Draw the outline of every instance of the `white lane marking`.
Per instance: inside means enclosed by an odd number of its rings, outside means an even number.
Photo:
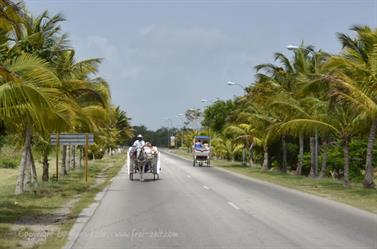
[[[203,185],[202,187],[208,190],[211,189],[207,186]]]
[[[191,176],[189,175],[186,176],[189,178],[191,178]]]
[[[228,202],[228,204],[237,210],[241,209],[233,203],[232,202]]]

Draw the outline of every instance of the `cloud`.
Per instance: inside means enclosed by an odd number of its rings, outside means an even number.
[[[265,33],[262,37],[251,37],[239,36],[216,29],[207,29],[199,27],[183,27],[150,25],[141,28],[126,40],[124,44],[118,46],[108,37],[95,35],[86,37],[74,37],[80,57],[96,56],[106,58],[101,68],[101,73],[110,83],[114,103],[126,109],[136,124],[144,123],[151,128],[155,129],[164,124],[163,119],[167,117],[172,117],[192,107],[201,107],[200,98],[213,99],[217,97],[231,97],[233,93],[237,93],[237,89],[231,89],[224,83],[229,80],[248,82],[252,79],[253,72],[252,68],[256,62],[261,62],[258,56],[264,49],[252,44],[261,44],[258,40],[268,38],[264,43],[267,47],[269,43],[278,41],[269,38]]]

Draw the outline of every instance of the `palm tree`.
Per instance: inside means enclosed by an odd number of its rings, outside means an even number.
[[[241,142],[244,146],[249,148],[250,157],[249,158],[249,162],[251,167],[255,166],[253,159],[253,152],[254,146],[259,146],[263,145],[261,139],[257,137],[257,130],[250,124],[246,123],[242,123],[240,124],[227,126],[223,133],[227,134],[232,133],[235,137],[235,141],[237,141]]]
[[[19,1],[15,2],[8,0],[0,0],[0,29],[5,31],[7,32],[16,29],[18,29],[18,26],[22,19],[25,14],[24,13],[24,6],[23,1]]]
[[[24,54],[13,60],[8,60],[3,62],[4,69],[0,76],[0,104],[3,108],[0,109],[1,119],[9,126],[13,126],[17,123],[17,128],[22,130],[24,135],[24,145],[22,159],[20,165],[20,171],[16,187],[16,195],[21,193],[30,186],[30,183],[25,183],[25,172],[29,173],[29,167],[35,173],[31,147],[31,142],[33,129],[40,130],[46,130],[52,124],[58,128],[66,124],[67,117],[69,113],[66,108],[64,99],[66,97],[56,88],[60,83],[57,77],[48,67],[48,63],[32,55]],[[36,175],[33,175],[34,179],[36,179]]]
[[[293,133],[309,133],[315,131],[315,130],[320,131],[325,134],[331,132],[337,136],[342,142],[343,151],[344,157],[344,186],[349,188],[349,147],[351,140],[352,136],[356,134],[360,131],[360,128],[365,120],[365,116],[361,114],[356,114],[351,110],[345,107],[337,105],[330,110],[329,116],[332,116],[326,120],[304,119],[298,119],[290,120],[279,127],[286,132]]]
[[[65,19],[60,15],[56,15],[50,18],[47,11],[44,12],[36,18],[26,13],[25,8],[22,14],[18,14],[17,23],[13,22],[12,27],[7,34],[8,38],[15,44],[6,51],[9,58],[16,58],[23,54],[33,54],[33,56],[43,59],[50,64],[47,66],[53,68],[56,61],[60,54],[66,47],[66,34],[60,35],[61,28],[60,28],[59,23]],[[50,149],[48,142],[51,131],[56,131],[56,127],[50,125],[48,129],[41,130],[36,128],[34,132],[38,135],[39,147],[42,151],[43,161],[43,174],[42,179],[47,182],[48,178],[48,156]],[[68,103],[68,97],[63,101],[67,107],[74,102]],[[55,85],[55,86],[60,88],[61,84],[58,78],[54,76],[56,81],[60,83]],[[34,165],[34,160],[32,160],[32,165]],[[62,98],[66,97],[63,93]]]
[[[117,142],[118,145],[123,145],[129,140],[133,137],[133,132],[132,128],[130,124],[131,119],[128,117],[126,112],[122,110],[121,110],[119,106],[117,106],[114,110],[114,116],[115,126],[118,131],[119,129],[120,134],[119,138]]]
[[[365,188],[375,188],[373,172],[374,174],[373,161],[373,149],[375,142],[377,130],[377,29],[373,30],[366,26],[354,26],[350,29],[356,32],[356,38],[353,39],[345,34],[337,34],[343,46],[343,53],[339,56],[334,56],[330,61],[328,66],[334,70],[328,75],[327,79],[334,83],[333,94],[339,100],[351,105],[359,111],[365,114],[370,120],[370,125],[366,157],[365,174],[363,184]]]
[[[278,88],[271,98],[271,107],[274,112],[276,117],[283,123],[290,119],[300,118],[306,118],[309,116],[319,116],[318,108],[313,108],[312,104],[307,105],[308,99],[311,103],[313,99],[323,97],[311,92],[304,95],[302,90],[312,78],[320,72],[324,61],[325,61],[329,55],[321,51],[316,52],[313,46],[305,46],[303,45],[294,51],[294,56],[291,62],[283,53],[275,53],[275,59],[282,66],[277,66],[273,64],[261,64],[256,66],[257,74],[257,78],[264,81],[271,81]],[[314,131],[314,136],[310,137],[310,146],[312,154],[311,159],[311,176],[317,176],[318,160],[318,132]],[[296,174],[300,176],[303,163],[304,141],[303,134],[298,134],[299,140],[299,146],[298,165],[296,169]],[[285,134],[281,134],[282,139],[283,157],[283,170],[286,171],[286,160],[287,156],[286,147]],[[278,123],[274,126],[278,129]],[[291,105],[292,101],[296,104]],[[295,108],[289,108],[295,105]],[[278,132],[275,129],[274,133]],[[259,73],[263,71],[266,73]]]
[[[216,134],[215,133],[212,137],[211,146],[211,154],[217,158],[220,159],[222,159],[226,157],[227,150],[225,146],[225,142],[223,138],[220,136]]]

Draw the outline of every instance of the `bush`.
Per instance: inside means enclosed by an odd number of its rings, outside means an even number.
[[[0,136],[0,168],[14,168],[18,167],[20,160],[21,156],[21,152],[15,145],[14,137],[13,137],[9,135],[7,136]]]
[[[356,137],[351,140],[349,152],[350,152],[350,164],[349,175],[351,180],[357,182],[362,181],[366,158],[367,138],[358,138]],[[341,177],[343,173],[344,161],[343,150],[341,141],[337,141],[333,146],[328,149],[327,172],[334,171],[339,172]],[[303,172],[309,173],[310,169],[310,152],[306,152],[304,155],[304,163]],[[321,166],[321,157],[320,155],[318,167],[320,172]],[[373,164],[376,165],[377,163],[377,157],[373,157]],[[373,153],[376,155],[377,154],[376,145]]]
[[[18,161],[14,159],[6,158],[1,158],[0,161],[0,168],[11,168],[13,169],[18,167]]]

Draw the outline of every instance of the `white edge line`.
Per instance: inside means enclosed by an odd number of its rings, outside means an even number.
[[[203,185],[202,187],[208,190],[211,189],[207,186]]]
[[[232,202],[228,202],[228,204],[237,210],[240,210],[240,208],[233,203]]]

